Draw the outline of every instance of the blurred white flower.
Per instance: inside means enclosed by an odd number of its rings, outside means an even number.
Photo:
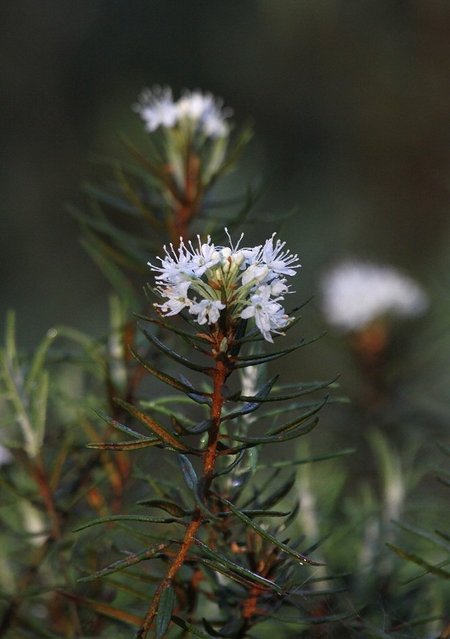
[[[223,101],[219,98],[215,98],[211,93],[202,93],[198,91],[191,92],[185,91],[182,97],[177,103],[178,117],[180,120],[184,118],[189,119],[205,136],[214,138],[225,137],[229,131],[228,125],[225,121],[226,118],[232,115],[232,110],[228,108],[223,108]]]
[[[144,89],[133,107],[135,111],[139,114],[145,123],[145,127],[150,133],[162,126],[170,128],[176,124],[178,117],[178,111],[172,97],[172,92],[170,88],[166,87],[163,88],[156,86],[152,89]]]
[[[148,131],[152,132],[160,127],[171,128],[183,123],[194,131],[211,138],[217,138],[226,137],[229,132],[229,126],[226,119],[232,115],[232,110],[223,106],[223,101],[219,98],[214,97],[211,93],[203,93],[199,91],[185,91],[182,96],[177,102],[173,101],[172,92],[169,87],[157,87],[146,89],[142,92],[133,108],[142,118]]]
[[[229,237],[230,246],[215,246],[209,236],[204,244],[198,236],[198,247],[189,242],[186,246],[181,237],[177,251],[171,244],[169,248],[164,247],[165,256],[159,259],[160,266],[148,264],[156,274],[157,290],[165,302],[154,305],[165,315],[176,315],[186,307],[200,325],[218,323],[222,311],[226,312],[232,321],[252,318],[265,339],[272,342],[272,333],[280,334],[292,321],[280,302],[284,300],[284,294],[290,293],[286,278],[279,275],[296,275],[298,256],[284,249],[285,244],[273,236],[263,244],[252,248],[239,248],[241,238],[235,246]]]
[[[7,464],[11,462],[13,458],[10,452],[7,448],[0,444],[0,466],[6,465]]]
[[[418,315],[424,312],[428,305],[428,299],[426,294],[416,282],[392,267],[354,260],[341,263],[330,270],[323,278],[321,283],[322,297],[322,309],[328,323],[344,331],[359,331],[377,319],[387,316],[409,317]]]

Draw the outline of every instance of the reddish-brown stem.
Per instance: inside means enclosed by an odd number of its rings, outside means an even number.
[[[186,161],[186,168],[184,190],[181,196],[176,198],[177,204],[174,209],[172,218],[168,226],[171,241],[177,247],[180,237],[186,238],[189,234],[189,224],[198,211],[199,204],[201,197],[200,172],[200,160],[198,156],[190,152]]]
[[[55,506],[51,489],[41,460],[39,458],[36,463],[32,467],[32,471],[40,494],[43,500],[51,525],[51,535],[54,540],[60,540],[61,534],[60,524],[58,514]]]
[[[209,432],[207,445],[203,459],[204,498],[206,498],[214,475],[217,452],[217,448],[220,432],[220,423],[223,404],[224,400],[222,390],[228,373],[228,369],[224,358],[220,356],[216,358],[213,374],[213,389],[210,413],[211,425]],[[196,506],[190,523],[187,528],[179,550],[173,559],[163,580],[159,585],[153,596],[152,600],[145,616],[144,621],[136,636],[137,639],[144,639],[151,628],[157,613],[162,595],[166,589],[170,587],[173,579],[183,565],[189,551],[195,541],[196,534],[203,522],[204,516],[200,508]],[[219,331],[216,342],[218,347],[222,341],[223,334]]]
[[[42,459],[38,457],[35,463],[32,464],[31,469],[39,491],[43,500],[50,521],[51,529],[51,540],[56,543],[62,539],[62,534],[59,515],[55,503],[51,487],[44,466]],[[70,603],[69,607],[73,628],[77,633],[81,632],[81,625],[75,603]],[[66,562],[63,555],[60,551],[58,554],[61,570],[67,583],[69,582]]]

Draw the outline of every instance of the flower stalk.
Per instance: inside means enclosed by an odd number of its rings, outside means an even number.
[[[203,492],[201,498],[205,503],[208,498],[209,490],[215,475],[217,455],[217,447],[219,440],[222,409],[224,403],[223,388],[227,377],[231,371],[231,365],[227,355],[220,352],[220,348],[224,335],[222,331],[218,330],[214,340],[215,346],[212,350],[215,355],[215,364],[212,372],[213,382],[213,389],[211,397],[210,419],[211,425],[208,431],[208,439],[206,448],[203,454],[202,482]],[[141,627],[136,635],[137,639],[145,639],[154,622],[164,591],[171,587],[173,580],[184,563],[189,552],[195,541],[196,535],[206,517],[197,505],[193,512],[191,521],[187,527],[179,549],[173,558],[165,576],[153,596]]]

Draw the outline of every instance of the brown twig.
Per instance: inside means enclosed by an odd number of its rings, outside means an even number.
[[[215,364],[213,372],[213,389],[210,413],[211,425],[209,430],[207,446],[203,458],[203,499],[207,498],[210,486],[214,476],[217,453],[217,449],[220,433],[220,423],[224,399],[223,394],[223,387],[230,370],[230,365],[225,355],[220,353],[220,345],[225,335],[220,329],[214,339],[216,348],[212,351],[215,355]],[[135,639],[145,639],[154,622],[163,593],[171,586],[173,580],[184,563],[188,553],[195,541],[195,537],[204,520],[204,516],[198,505],[193,512],[191,521],[187,528],[179,549],[172,561],[164,578],[158,587],[153,596],[142,625],[137,634]]]

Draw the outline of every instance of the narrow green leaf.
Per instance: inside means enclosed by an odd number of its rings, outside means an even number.
[[[162,593],[158,608],[156,619],[156,638],[160,639],[164,638],[170,622],[171,620],[172,614],[176,601],[174,589],[169,585]]]
[[[244,628],[246,625],[246,620],[240,617],[239,619],[234,618],[230,618],[226,623],[222,625],[220,631],[216,631],[212,625],[204,618],[202,618],[203,625],[206,631],[210,633],[210,635],[214,637],[231,638],[242,636]]]
[[[137,313],[134,313],[134,315],[137,319],[141,319],[148,322],[168,330],[179,336],[184,338],[188,343],[197,342],[204,344],[208,341],[198,333],[192,333],[179,329],[169,322],[165,322],[161,319]],[[146,290],[153,292],[155,291],[149,285]],[[198,346],[193,347],[198,349]]]
[[[134,358],[151,374],[161,381],[187,394],[192,393],[193,389],[167,374],[164,373],[154,368],[146,361],[142,359],[134,349],[130,348],[130,350]],[[201,396],[211,397],[211,393],[195,390],[195,393]]]
[[[54,329],[50,329],[47,333],[46,337],[40,343],[33,357],[28,375],[26,381],[25,388],[27,392],[31,391],[39,374],[40,374],[44,366],[45,360],[48,350],[58,335],[58,331]]]
[[[201,639],[210,639],[210,636],[203,633],[197,628],[183,619],[175,615],[172,615],[172,621],[177,625],[184,630]]]
[[[192,384],[184,375],[180,374],[179,377],[182,382],[187,386],[192,389],[192,392],[188,393],[187,392],[187,396],[198,404],[211,406],[212,401],[210,392],[207,396],[198,394],[194,388]]]
[[[5,342],[5,353],[6,359],[10,362],[12,367],[17,367],[17,351],[16,347],[15,324],[15,311],[9,310],[6,317]]]
[[[211,367],[196,364],[179,354],[174,351],[168,347],[155,336],[150,333],[147,330],[143,329],[142,330],[147,339],[156,346],[159,350],[178,363],[183,365],[192,370],[201,372],[205,373],[211,370]]]
[[[270,494],[262,499],[260,495],[257,503],[260,508],[265,509],[269,509],[273,507],[289,493],[294,486],[296,482],[296,478],[295,473],[291,473],[284,482],[280,484],[273,490],[269,493]],[[268,487],[272,488],[272,483],[270,483]]]
[[[69,599],[85,606],[98,613],[118,621],[135,626],[140,627],[143,622],[142,618],[114,607],[113,607],[108,604],[96,601],[71,592],[67,592],[57,588],[57,593]]]
[[[217,477],[225,475],[231,472],[242,460],[245,454],[245,450],[239,452],[236,456],[235,460],[229,464],[226,468],[219,472],[216,472],[214,476]]]
[[[139,505],[150,507],[158,508],[163,510],[174,516],[179,517],[183,517],[192,514],[192,511],[183,509],[177,503],[166,500],[158,499],[145,499],[135,502]]]
[[[130,282],[124,275],[118,266],[105,256],[110,250],[104,247],[98,249],[92,246],[93,242],[92,240],[81,239],[81,243],[113,288],[118,291],[119,295],[125,299],[129,299],[131,303]]]
[[[277,375],[270,380],[266,383],[263,386],[255,395],[255,396],[240,409],[226,415],[222,417],[222,421],[234,419],[239,417],[250,413],[256,410],[260,406],[260,402],[264,400],[269,394],[274,384],[279,376]]]
[[[120,450],[125,451],[136,450],[157,445],[161,445],[161,440],[158,438],[143,438],[137,441],[109,442],[92,442],[88,443],[86,447],[90,449],[103,450]]]
[[[206,556],[219,563],[223,567],[240,576],[241,576],[251,583],[253,583],[261,587],[265,590],[270,590],[274,591],[278,594],[283,594],[282,589],[277,584],[270,580],[255,573],[231,560],[223,554],[214,551],[198,539],[195,539],[195,543],[202,551]],[[224,574],[228,574],[226,571]]]
[[[287,554],[288,554],[297,560],[300,564],[317,565],[324,565],[323,563],[314,561],[290,547],[276,538],[257,524],[238,509],[229,501],[217,495],[217,496],[221,502],[226,504],[235,515],[242,521],[252,528],[263,538],[268,541]]]
[[[124,558],[117,561],[111,564],[91,575],[79,578],[77,582],[89,582],[117,572],[148,559],[159,556],[163,551],[171,545],[170,543],[162,543],[147,549],[138,553],[129,554]]]
[[[402,558],[412,562],[421,567],[426,569],[430,573],[442,578],[449,579],[450,577],[450,572],[444,570],[440,568],[429,563],[420,557],[414,554],[404,550],[397,546],[386,541],[386,545],[398,555]]]
[[[283,433],[273,435],[263,436],[248,437],[233,435],[233,439],[248,445],[252,446],[260,444],[266,444],[276,442],[283,442],[291,440],[307,434],[313,430],[317,426],[319,419],[316,418],[302,425],[302,424]],[[226,454],[230,454],[230,450],[228,450]]]
[[[138,214],[134,206],[130,205],[128,201],[117,195],[111,193],[92,183],[87,182],[82,185],[82,190],[87,196],[95,199],[101,203],[114,208],[122,212],[133,216],[138,218]]]
[[[96,525],[108,523],[116,521],[135,521],[148,523],[169,524],[176,523],[182,525],[186,524],[177,518],[163,518],[140,515],[112,515],[92,520],[74,529],[73,532],[78,532]]]
[[[109,425],[118,430],[124,433],[129,435],[135,439],[142,440],[147,440],[149,438],[140,433],[123,424],[107,415],[101,411],[95,411],[95,413],[104,421]]]
[[[294,420],[288,423],[276,428],[271,429],[266,433],[269,435],[276,435],[290,431],[300,425],[308,419],[317,413],[328,401],[330,397],[327,396],[319,403],[314,406],[311,410],[306,412],[302,414]]]
[[[163,444],[180,452],[193,452],[193,449],[189,448],[174,435],[169,432],[148,415],[140,411],[132,405],[118,398],[114,398],[116,403],[149,428]]]
[[[277,468],[283,468],[293,466],[319,462],[324,461],[331,460],[338,457],[356,453],[358,451],[353,448],[348,448],[340,451],[312,457],[296,460],[292,460],[276,462],[270,462],[270,469]],[[263,470],[267,472],[268,466],[264,464],[261,464],[256,467],[256,471]]]
[[[325,333],[308,340],[304,338],[299,342],[287,348],[275,353],[267,354],[262,353],[260,354],[254,354],[243,357],[239,357],[237,363],[235,364],[235,368],[241,368],[249,366],[255,366],[278,359],[289,353],[290,353],[302,347],[310,344],[322,338]]]
[[[177,457],[179,462],[180,467],[187,485],[194,493],[197,489],[198,479],[195,471],[189,459],[183,454],[179,454]]]
[[[33,417],[36,442],[37,447],[40,449],[44,440],[47,412],[49,381],[49,375],[47,371],[42,371],[36,378],[35,382],[36,386],[32,401],[33,409]]]
[[[210,419],[205,419],[191,427],[187,427],[186,430],[191,434],[201,434],[209,430],[213,421]]]
[[[228,398],[233,401],[243,401],[247,402],[252,401],[258,401],[262,403],[271,402],[284,401],[292,399],[321,390],[328,388],[333,386],[338,378],[337,377],[327,381],[302,384],[297,384],[296,386],[299,390],[292,393],[288,393],[281,395],[273,395],[258,400],[254,397],[240,395]]]
[[[262,509],[246,509],[241,511],[242,512],[249,517],[286,517],[292,514],[291,512],[281,511],[273,511]],[[228,517],[233,514],[229,512],[220,512],[216,514],[219,518]]]
[[[392,522],[401,529],[414,534],[430,542],[435,545],[440,547],[450,553],[450,545],[438,537],[435,536],[431,533],[415,526],[397,521]]]

